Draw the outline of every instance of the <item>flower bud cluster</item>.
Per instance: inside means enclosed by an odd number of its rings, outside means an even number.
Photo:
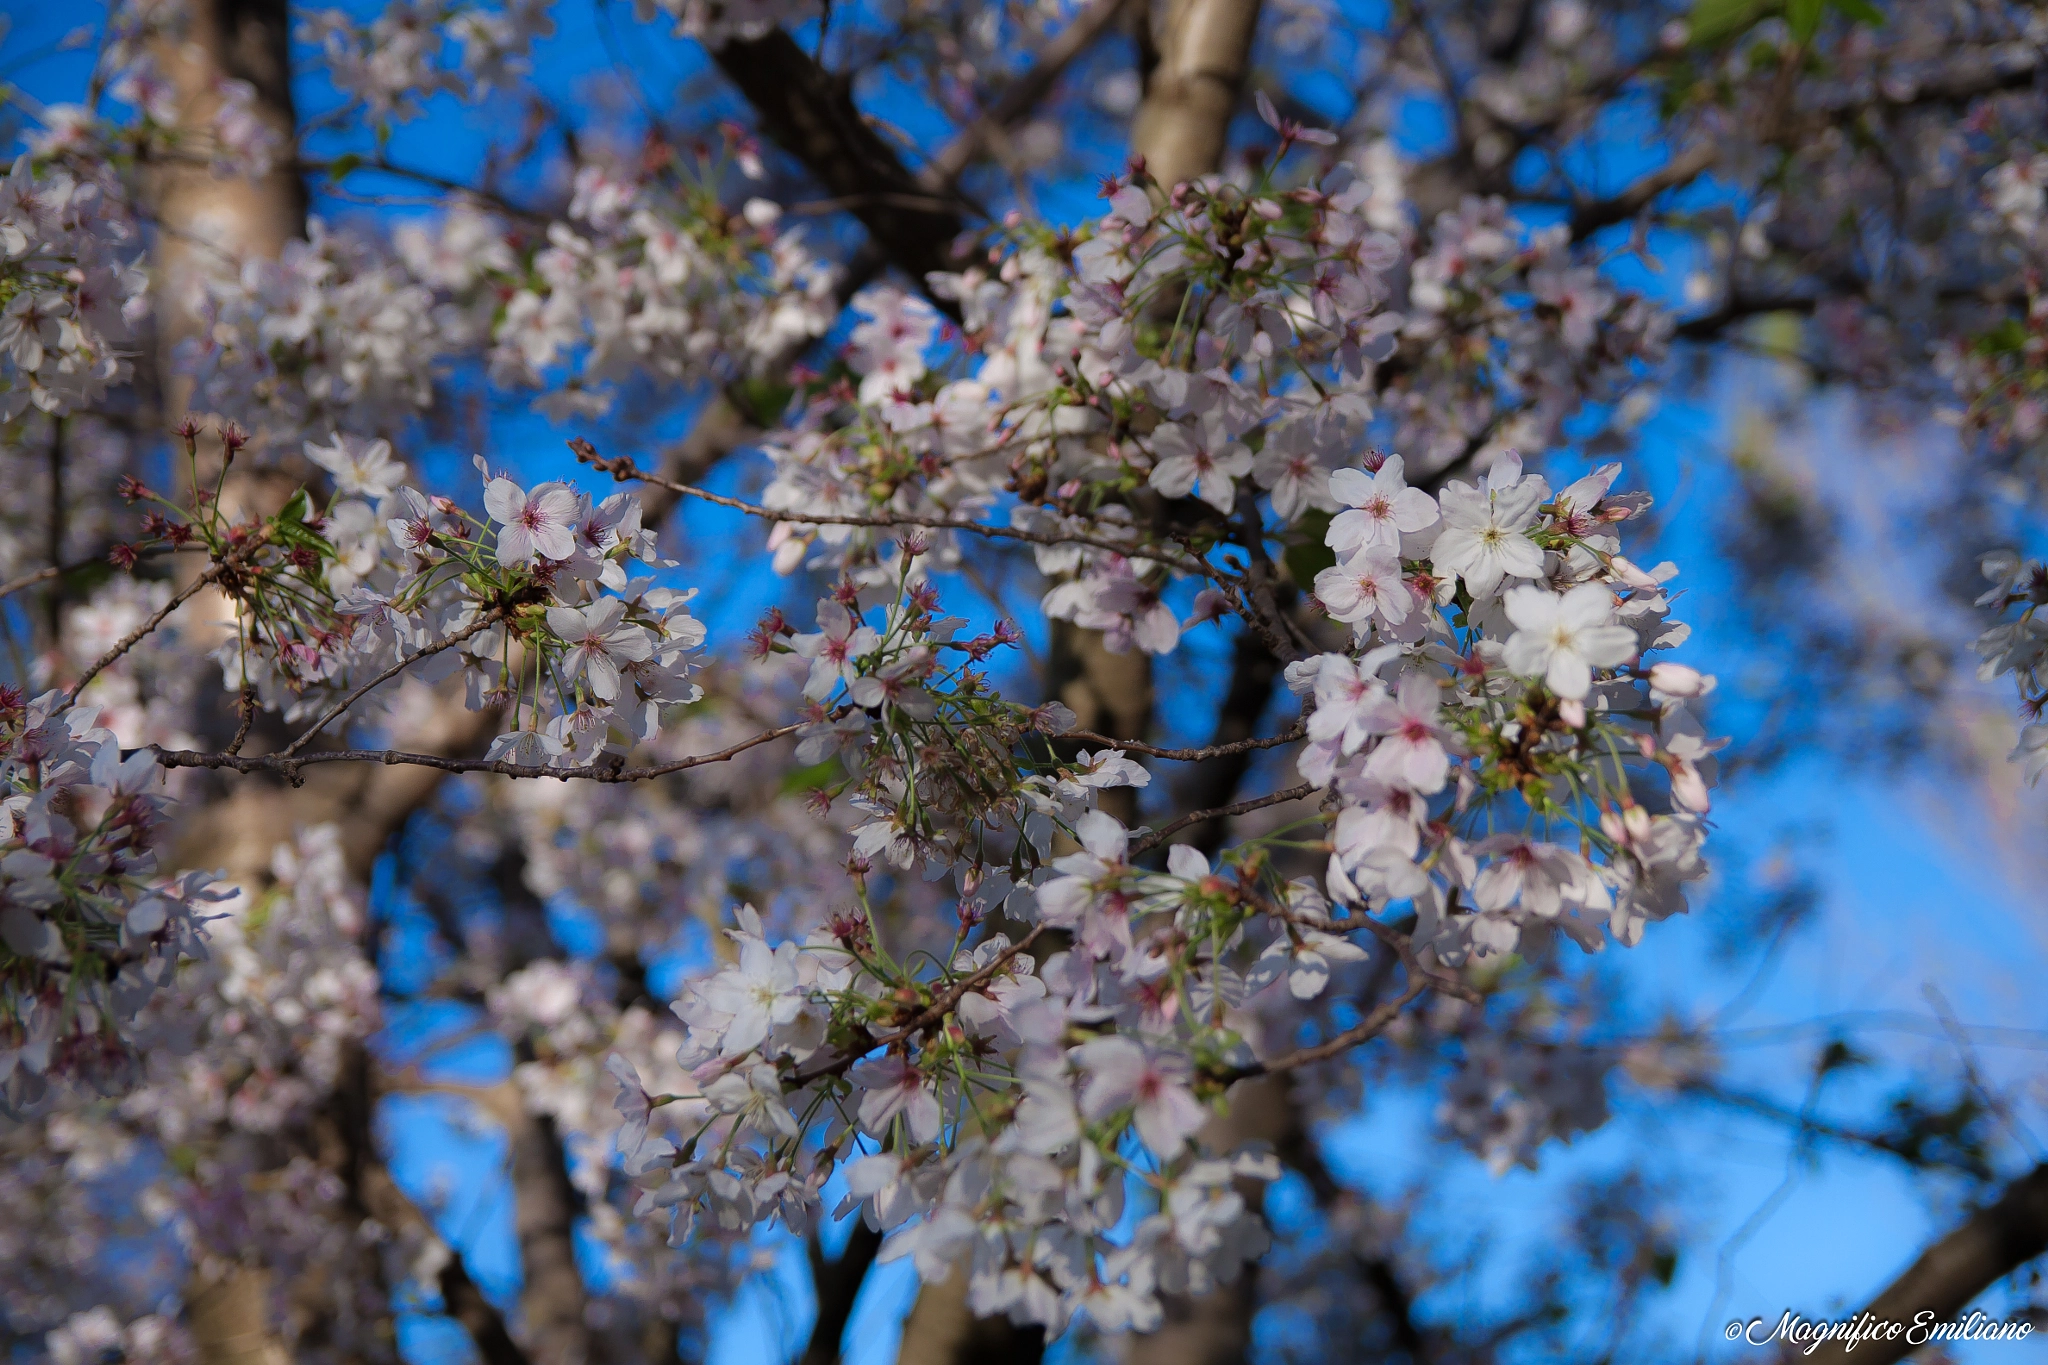
[[[330,445],[307,444],[308,457],[334,475],[335,494],[321,511],[303,488],[268,518],[236,523],[204,489],[188,509],[135,489],[170,512],[151,512],[145,529],[168,545],[204,549],[212,578],[236,611],[236,634],[216,651],[228,685],[292,720],[318,717],[292,751],[400,671],[430,683],[462,671],[471,708],[504,707],[511,727],[493,743],[489,756],[528,767],[585,765],[615,743],[652,738],[664,707],[696,699],[689,677],[704,628],[687,611],[689,595],[628,574],[630,565],[669,566],[641,521],[637,497],[622,491],[600,502],[554,480],[527,488],[475,461],[484,480],[482,517],[402,484],[406,471],[386,443],[337,434]],[[196,481],[197,425],[182,429]],[[222,432],[230,457],[245,437],[232,426]]]
[[[2048,565],[2008,549],[1985,553],[1979,563],[1990,586],[1977,600],[1978,606],[1992,608],[2002,619],[1981,633],[1974,645],[1981,660],[1977,676],[1988,682],[2009,673],[2013,675],[2019,695],[2023,728],[2010,760],[2021,765],[2026,780],[2036,782],[2048,767],[2048,695],[2048,615],[2040,610],[2048,601]]]
[[[0,689],[0,782],[5,782],[0,831],[0,1110],[17,1115],[48,1100],[54,1083],[76,1083],[111,1092],[131,1081],[138,1037],[137,1014],[168,983],[181,959],[205,955],[203,924],[222,895],[201,872],[168,883],[156,875],[156,851],[167,817],[161,770],[149,751],[124,757],[114,733],[98,726],[94,708],[76,707],[59,691],[28,701]]]
[[[148,311],[140,234],[110,178],[81,175],[27,154],[16,159],[0,189],[0,420],[10,420],[31,406],[57,416],[94,403],[130,374],[131,329]]]

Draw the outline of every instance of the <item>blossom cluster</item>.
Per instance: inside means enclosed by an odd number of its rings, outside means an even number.
[[[729,130],[724,146],[656,171],[591,162],[577,170],[566,219],[549,225],[544,237],[509,231],[499,220],[460,206],[442,220],[436,233],[415,227],[400,231],[398,245],[415,275],[452,302],[444,318],[453,344],[483,346],[492,381],[511,389],[542,389],[539,405],[557,419],[605,412],[613,385],[637,372],[681,382],[728,381],[766,372],[826,329],[837,311],[834,270],[808,250],[801,231],[782,225],[780,208],[766,199],[750,198],[738,213],[724,207],[717,188],[731,166],[760,173],[751,147]]]
[[[236,414],[258,438],[271,437],[286,450],[302,436],[323,437],[334,431],[389,435],[432,402],[435,376],[452,351],[433,294],[373,240],[355,231],[332,229],[317,218],[308,221],[306,237],[287,242],[278,258],[254,257],[204,276],[198,329],[178,343],[174,363],[195,380],[195,400],[202,410]]]
[[[382,127],[418,116],[422,102],[438,93],[478,97],[513,84],[529,70],[532,44],[553,34],[554,26],[546,0],[509,0],[502,4],[450,3],[441,0],[396,0],[367,23],[340,9],[313,10],[300,24],[299,38],[315,46],[334,85],[371,125]]]
[[[1341,798],[1329,884],[1340,898],[1411,900],[1422,919],[1416,936],[1451,961],[1469,952],[1511,952],[1526,922],[1549,921],[1591,949],[1602,941],[1598,918],[1624,943],[1684,905],[1683,885],[1706,875],[1699,854],[1715,750],[1687,705],[1713,682],[1682,664],[1644,664],[1644,655],[1682,643],[1688,630],[1670,617],[1669,564],[1647,572],[1621,556],[1616,526],[1648,505],[1645,497],[1610,492],[1620,466],[1608,465],[1558,491],[1508,453],[1475,485],[1452,480],[1438,499],[1406,485],[1400,456],[1385,458],[1372,473],[1339,470],[1330,487],[1345,505],[1325,536],[1340,561],[1317,576],[1314,595],[1331,618],[1352,627],[1353,651],[1324,654],[1289,665],[1289,684],[1314,700],[1301,775]],[[1503,800],[1546,835],[1497,828]],[[1440,793],[1451,794],[1450,810],[1432,813]]]
[[[732,156],[752,160],[737,143],[724,154],[662,176],[589,163],[578,170],[566,217],[537,231],[460,201],[435,222],[401,224],[388,245],[355,229],[335,229],[317,220],[275,260],[254,258],[205,280],[204,327],[181,344],[177,359],[210,409],[236,415],[283,446],[332,431],[391,437],[434,402],[437,379],[465,357],[480,356],[493,383],[512,390],[541,390],[536,404],[556,419],[603,414],[616,384],[639,373],[687,384],[730,381],[763,372],[826,329],[837,309],[832,268],[812,254],[775,205],[758,197],[732,213],[718,199],[717,182]]]
[[[1373,193],[1346,168],[1289,189],[1261,169],[1249,185],[1211,180],[1165,189],[1137,168],[1105,186],[1111,213],[1073,237],[1017,229],[983,268],[931,279],[961,324],[886,286],[859,295],[842,375],[810,384],[790,428],[768,439],[776,563],[837,571],[809,632],[773,613],[754,637],[756,652],[808,661],[799,763],[824,765],[813,799],[867,816],[848,831],[854,904],[779,942],[751,909],[730,932],[736,959],[683,991],[685,1088],[650,1093],[631,1059],[617,1060],[626,1166],[679,1240],[700,1216],[730,1230],[773,1218],[808,1227],[836,1170],[867,1219],[930,1280],[967,1265],[971,1308],[1059,1328],[1080,1312],[1108,1330],[1156,1324],[1159,1293],[1204,1292],[1261,1251],[1265,1235],[1242,1190],[1273,1167],[1201,1137],[1231,1083],[1275,1065],[1261,1021],[1313,1005],[1370,958],[1397,958],[1412,987],[1478,1000],[1461,973],[1541,927],[1595,950],[1686,908],[1686,886],[1700,879],[1715,748],[1689,707],[1714,680],[1650,656],[1687,638],[1671,614],[1673,565],[1642,569],[1621,554],[1619,527],[1649,505],[1607,465],[1557,490],[1510,449],[1425,450],[1425,470],[1473,458],[1484,477],[1411,488],[1404,459],[1366,450],[1377,375],[1407,335],[1511,357],[1485,384],[1542,410],[1542,392],[1586,394],[1655,352],[1667,324],[1572,260],[1556,234],[1518,246],[1496,206],[1468,204],[1413,274],[1419,327],[1389,308],[1402,246],[1376,227]],[[1013,635],[960,640],[931,575],[963,556],[957,525],[980,522],[1014,494],[1007,532],[1035,545],[1049,614],[1104,633],[1110,647],[1170,652],[1185,629],[1163,598],[1174,577],[1207,583],[1196,617],[1237,614],[1273,641],[1307,716],[1298,767],[1312,796],[1277,827],[1213,858],[1135,831],[1097,805],[1103,789],[1150,782],[1125,753],[1064,745],[1065,707],[1022,708],[992,693],[977,665]],[[1540,1138],[1600,1122],[1600,1066],[1571,1071],[1509,1051],[1469,1070],[1450,1126],[1487,1152],[1521,1160]],[[885,869],[952,880],[959,934],[943,950],[903,939],[870,901]],[[1364,1034],[1310,1011],[1274,1036],[1322,1031],[1331,1057]],[[1510,339],[1510,312],[1486,291],[1535,293],[1541,321]],[[1304,841],[1327,861],[1320,877],[1283,876],[1276,854]],[[1274,560],[1309,594],[1305,622],[1275,605]],[[1287,146],[1327,139],[1262,110]]]
[[[96,708],[73,706],[63,693],[52,691],[29,702],[0,690],[0,780],[5,782],[5,826],[0,828],[0,1108],[15,1114],[48,1100],[54,1081],[116,1090],[133,1078],[138,1014],[171,979],[180,959],[204,956],[208,908],[224,895],[203,872],[168,880],[157,875],[157,849],[165,826],[167,799],[157,794],[162,776],[153,753],[123,755],[114,733],[97,725]]]
[[[16,1330],[49,1324],[51,1352],[60,1359],[100,1360],[118,1348],[136,1360],[186,1360],[183,1331],[153,1316],[134,1321],[131,1304],[161,1301],[128,1278],[145,1269],[216,1279],[259,1243],[277,1280],[301,1285],[280,1318],[287,1339],[310,1319],[321,1321],[318,1342],[299,1342],[321,1359],[378,1347],[378,1324],[360,1285],[305,1294],[308,1273],[377,1257],[387,1285],[432,1264],[432,1234],[407,1225],[385,1229],[368,1245],[337,1174],[302,1150],[277,1160],[329,1103],[336,1087],[359,1084],[364,1044],[380,1020],[378,975],[364,953],[366,916],[360,889],[352,886],[337,827],[322,824],[272,849],[269,867],[228,891],[204,927],[208,956],[184,964],[135,1021],[140,1053],[132,1089],[113,1099],[61,1105],[8,1128],[0,1178],[1,1246],[11,1270],[0,1303]],[[115,1305],[112,1317],[81,1305]]]
[[[164,67],[162,56],[193,40],[193,10],[177,0],[146,0],[110,7],[90,89],[126,106],[126,117],[118,117],[101,102],[52,104],[32,111],[41,128],[25,138],[33,154],[103,171],[142,158],[204,167],[214,175],[259,178],[268,174],[286,150],[285,132],[263,116],[256,87],[240,77],[217,73],[194,110],[193,90],[182,89]]]
[[[2024,724],[2011,760],[2021,765],[2026,780],[2037,781],[2048,766],[2048,664],[2048,615],[2039,611],[2048,600],[2048,565],[2009,549],[1986,553],[1979,563],[1990,586],[1977,600],[1979,606],[1993,609],[2002,619],[1981,633],[1974,645],[1980,659],[1979,678],[1988,682],[2009,673],[2014,676]]]
[[[1596,261],[1574,252],[1570,227],[1560,223],[1523,235],[1501,198],[1468,198],[1457,208],[1441,214],[1434,225],[1429,250],[1414,261],[1408,293],[1409,313],[1401,332],[1403,354],[1417,357],[1411,369],[1393,378],[1384,401],[1396,417],[1392,440],[1424,466],[1439,467],[1473,449],[1539,451],[1563,444],[1562,424],[1588,401],[1619,405],[1617,419],[1626,422],[1648,408],[1648,377],[1664,358],[1674,323],[1670,313],[1639,294],[1615,286]]]
[[[599,501],[557,480],[525,487],[475,461],[483,480],[482,517],[402,483],[407,471],[386,442],[336,434],[328,444],[307,443],[307,457],[331,475],[335,492],[320,509],[304,489],[268,518],[236,522],[204,488],[182,508],[136,484],[129,492],[161,506],[144,518],[146,535],[174,548],[201,548],[235,615],[233,634],[216,651],[227,685],[291,720],[317,718],[292,747],[293,752],[381,684],[403,673],[429,683],[462,672],[470,708],[503,707],[511,725],[492,745],[491,756],[529,767],[585,765],[615,742],[650,739],[659,726],[661,707],[693,701],[698,689],[688,679],[704,628],[686,609],[691,594],[659,586],[653,576],[628,576],[629,565],[666,566],[630,492]],[[198,425],[189,421],[181,428],[196,483]],[[222,434],[230,463],[245,434],[230,426]]]
[[[58,416],[95,402],[130,373],[131,328],[148,312],[141,237],[112,179],[79,174],[25,154],[15,160],[0,191],[0,419],[11,419],[31,406]]]
[[[151,1312],[123,1324],[105,1304],[76,1313],[46,1335],[45,1344],[54,1365],[92,1365],[107,1360],[160,1362],[164,1365],[191,1365],[199,1356],[186,1330],[175,1318]]]
[[[1111,212],[1075,235],[1015,226],[985,266],[931,277],[933,293],[959,306],[958,333],[928,306],[887,285],[863,291],[844,357],[851,379],[813,384],[792,425],[764,443],[776,473],[762,501],[779,516],[776,565],[852,568],[871,562],[889,533],[861,524],[898,518],[932,525],[939,563],[958,552],[946,522],[980,520],[1011,493],[1010,528],[1036,543],[1039,569],[1055,581],[1042,603],[1049,615],[1104,633],[1111,648],[1171,652],[1184,628],[1164,599],[1168,580],[1194,572],[1228,597],[1243,590],[1215,574],[1218,544],[1279,526],[1306,540],[1337,507],[1328,490],[1329,472],[1352,459],[1374,424],[1413,438],[1422,468],[1489,459],[1516,442],[1542,449],[1589,396],[1613,402],[1633,393],[1669,331],[1669,319],[1638,297],[1611,289],[1557,230],[1523,241],[1499,201],[1474,201],[1443,217],[1432,252],[1411,264],[1407,315],[1392,308],[1406,256],[1373,186],[1345,165],[1290,186],[1278,155],[1243,184],[1208,179],[1167,189],[1138,168],[1103,185]],[[1330,136],[1281,121],[1265,110],[1286,148]]]
[[[1255,1154],[1209,1151],[1197,1139],[1228,1082],[1262,1067],[1250,1042],[1264,995],[1310,1003],[1371,952],[1398,952],[1416,973],[1510,952],[1530,924],[1555,928],[1591,950],[1685,908],[1685,884],[1700,878],[1713,748],[1684,705],[1713,684],[1691,668],[1641,659],[1685,638],[1669,614],[1669,565],[1646,573],[1620,555],[1617,530],[1647,499],[1611,492],[1613,466],[1556,492],[1509,455],[1476,486],[1452,482],[1439,500],[1405,485],[1398,459],[1337,473],[1322,491],[1343,508],[1325,534],[1341,558],[1317,583],[1318,598],[1353,632],[1352,648],[1297,661],[1289,677],[1311,708],[1301,770],[1324,795],[1325,876],[1281,882],[1256,840],[1217,862],[1174,846],[1162,872],[1139,862],[1130,830],[1094,804],[1104,787],[1146,784],[1150,775],[1117,751],[1044,762],[1033,748],[1061,717],[998,705],[936,663],[937,595],[915,570],[920,541],[897,547],[895,600],[869,601],[852,576],[819,604],[815,633],[772,620],[756,640],[810,661],[805,693],[819,706],[799,761],[839,756],[849,776],[819,789],[874,816],[850,831],[856,904],[803,937],[773,943],[751,909],[731,933],[737,960],[684,989],[684,1089],[650,1093],[631,1059],[617,1059],[627,1165],[680,1241],[700,1215],[729,1230],[776,1218],[807,1228],[836,1169],[866,1218],[931,1279],[968,1264],[973,1308],[1059,1327],[1079,1311],[1109,1329],[1157,1322],[1159,1292],[1199,1291],[1233,1275],[1265,1242],[1236,1182],[1271,1171]],[[1468,1069],[1469,1101],[1449,1105],[1453,1128],[1489,1152],[1520,1160],[1541,1137],[1599,1123],[1601,1066],[1570,1068],[1509,1051]],[[886,865],[954,877],[959,934],[934,972],[891,944],[867,904],[868,871]],[[670,1108],[671,1137],[649,1137],[649,1115]],[[1333,609],[1339,586],[1385,578]],[[993,914],[1012,928],[975,936]]]
[[[223,897],[205,928],[207,958],[179,973],[176,984],[148,1006],[150,1041],[138,1085],[118,1101],[122,1117],[166,1144],[186,1143],[218,1126],[257,1136],[277,1133],[300,1121],[331,1091],[340,1075],[344,1049],[364,1039],[380,1022],[378,973],[363,951],[366,914],[359,890],[352,886],[335,825],[310,826],[271,852],[268,887],[237,887]]]

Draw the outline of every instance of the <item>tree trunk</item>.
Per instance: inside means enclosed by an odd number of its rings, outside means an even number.
[[[187,144],[204,138],[220,106],[222,80],[243,80],[256,90],[255,111],[283,140],[277,168],[260,178],[222,177],[204,163],[166,162],[152,167],[146,186],[159,228],[156,246],[158,347],[164,421],[175,421],[190,404],[189,383],[175,376],[173,353],[199,329],[206,275],[252,257],[275,257],[306,229],[307,195],[295,170],[295,126],[288,54],[289,14],[284,0],[194,0],[184,30],[159,44],[156,57],[177,90]],[[300,788],[247,778],[222,783],[214,799],[190,810],[177,836],[176,864],[224,869],[229,878],[253,889],[267,882],[272,851],[306,825],[337,823],[352,876],[364,881],[386,841],[437,787],[442,775],[424,768],[331,766],[310,772]],[[553,1128],[514,1105],[503,1117],[511,1140],[519,1233],[527,1287],[523,1307],[536,1359],[546,1365],[583,1365],[588,1355],[583,1286],[574,1261],[574,1201]],[[203,1365],[284,1365],[290,1356],[271,1319],[271,1276],[262,1268],[238,1267],[193,1283],[189,1296],[191,1325]],[[453,696],[443,698],[420,727],[402,738],[409,748],[451,755],[478,750],[495,726],[495,713],[469,711]],[[479,1295],[457,1306],[487,1355],[505,1357],[504,1325]],[[276,480],[236,479],[230,497],[251,511],[274,499]],[[228,617],[226,601],[212,594],[194,602],[194,624]],[[353,1158],[374,1163],[375,1152],[359,1151]]]
[[[164,388],[160,409],[166,422],[176,420],[189,398],[189,385],[173,376],[172,352],[199,327],[198,290],[203,274],[217,259],[276,254],[304,228],[305,194],[290,166],[295,121],[289,88],[288,13],[284,0],[197,0],[185,8],[185,26],[158,44],[154,56],[178,94],[180,124],[188,142],[203,138],[221,104],[220,82],[237,78],[255,87],[257,115],[286,141],[282,168],[259,180],[215,176],[207,164],[158,163],[144,183],[158,227],[155,254],[159,371]],[[290,1355],[271,1327],[271,1276],[266,1268],[236,1265],[195,1275],[187,1291],[187,1317],[202,1365],[287,1365]],[[256,853],[213,861],[234,864],[238,881],[266,876],[272,839]],[[213,841],[212,851],[253,844],[245,840]],[[190,828],[181,831],[180,845],[190,842]]]
[[[1140,47],[1149,63],[1143,100],[1134,119],[1132,150],[1145,157],[1148,171],[1166,187],[1216,171],[1220,167],[1229,127],[1243,93],[1260,10],[1259,0],[1156,0],[1149,8]]]
[[[575,1259],[573,1231],[581,1200],[568,1179],[565,1152],[553,1120],[548,1116],[531,1114],[521,1102],[505,1119],[510,1140],[512,1176],[516,1194],[515,1221],[524,1277],[521,1304],[526,1344],[535,1365],[586,1365],[591,1356],[590,1332],[585,1319],[587,1292]]]

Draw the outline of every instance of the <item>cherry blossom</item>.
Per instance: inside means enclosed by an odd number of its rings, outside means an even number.
[[[499,563],[512,567],[531,565],[536,557],[566,561],[575,551],[574,529],[579,509],[575,495],[565,484],[544,483],[527,492],[509,479],[501,477],[490,480],[485,489],[485,507],[501,527],[495,552]]]
[[[1581,701],[1592,688],[1593,672],[1626,663],[1638,652],[1635,632],[1613,623],[1615,597],[1604,585],[1587,582],[1560,594],[1533,585],[1511,589],[1504,597],[1504,610],[1517,629],[1504,645],[1503,662],[1522,676],[1543,678],[1550,690],[1559,697]]]

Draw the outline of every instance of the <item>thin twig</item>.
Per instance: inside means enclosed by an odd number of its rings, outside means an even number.
[[[784,1080],[785,1088],[793,1090],[829,1075],[838,1075],[871,1051],[892,1047],[941,1022],[957,1005],[963,997],[997,975],[1039,938],[1047,926],[1041,923],[974,973],[957,981],[934,999],[932,1003],[896,1030],[872,1039],[858,1049],[848,1048],[821,1063],[800,1067]]]
[[[1283,746],[1300,740],[1305,734],[1304,728],[1297,724],[1281,734],[1195,748],[1161,748],[1135,741],[1119,739],[1088,730],[1068,730],[1054,738],[1092,743],[1168,760],[1186,762],[1199,762],[1246,752]]]
[[[712,492],[640,469],[629,457],[602,457],[586,439],[574,438],[567,442],[580,460],[621,482],[635,481],[771,521],[803,525],[839,525],[888,529],[909,527],[961,531],[985,538],[1051,546],[1084,545],[1131,558],[1149,559],[1219,582],[1236,582],[1236,578],[1203,561],[1177,555],[1158,546],[1139,545],[1086,535],[1036,532],[940,517],[903,513],[869,515],[786,512]]]
[[[242,757],[231,753],[165,749],[159,746],[148,746],[164,767],[278,773],[298,785],[303,767],[333,763],[375,763],[390,766],[420,766],[451,773],[486,773],[516,778],[549,778],[615,783],[647,780],[730,759],[747,750],[796,733],[809,722],[799,722],[764,731],[718,752],[635,768],[597,763],[565,768],[520,764],[502,760],[459,758],[394,750],[357,749],[316,751],[288,757],[280,753]]]
[[[402,658],[356,689],[334,705],[279,753],[279,759],[289,759],[303,748],[332,720],[350,708],[371,690],[394,677],[418,661],[435,655],[480,633],[501,620],[499,613],[493,612],[480,617],[468,626],[428,648]]]
[[[0,584],[0,600],[51,579],[92,568],[106,566],[109,562],[103,554],[66,564],[49,566]],[[153,546],[138,550],[138,558],[147,558],[172,551],[172,546]]]
[[[166,618],[181,605],[217,579],[220,573],[220,566],[213,566],[171,597],[169,601],[135,630],[118,642],[92,664],[67,692],[66,705],[74,704],[82,690],[92,679],[134,647],[144,638],[158,629]]]
[[[1479,993],[1459,979],[1425,969],[1414,953],[1411,938],[1380,922],[1365,916],[1361,925],[1371,931],[1379,940],[1399,956],[1409,978],[1403,992],[1372,1010],[1359,1024],[1317,1044],[1276,1057],[1210,1073],[1212,1078],[1227,1084],[1239,1080],[1289,1071],[1335,1057],[1383,1032],[1405,1008],[1427,990],[1434,990],[1474,1004],[1483,1001]]]
[[[1255,810],[1303,798],[1313,794],[1319,789],[1314,783],[1304,782],[1293,787],[1213,809],[1190,812],[1171,821],[1134,841],[1130,850],[1131,855],[1140,854],[1160,845],[1182,828],[1211,819],[1226,819]]]

